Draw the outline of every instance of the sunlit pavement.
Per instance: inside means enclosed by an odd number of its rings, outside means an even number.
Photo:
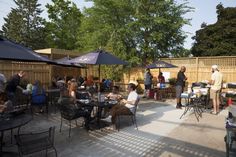
[[[179,118],[185,109],[175,109],[175,100],[169,100],[165,102],[160,102],[152,100],[143,99],[140,103],[137,114],[138,131],[127,117],[122,119],[122,122],[120,131],[115,131],[110,127],[94,130],[87,132],[85,129],[74,124],[71,133],[71,138],[68,137],[69,128],[65,120],[64,122],[61,134],[59,131],[60,121],[60,117],[59,113],[55,114],[50,114],[48,118],[45,116],[35,116],[33,121],[21,129],[24,131],[31,130],[37,130],[51,126],[56,126],[55,144],[58,152],[58,156],[63,157],[134,157],[138,156],[143,157],[212,157],[220,157],[225,156],[225,148],[224,137],[226,133],[225,128],[225,118],[227,114],[227,111],[223,111],[218,115],[212,115],[205,111],[198,122],[192,112],[190,112],[181,119]],[[45,152],[41,153],[33,156],[43,156]],[[54,156],[52,151],[48,156]]]

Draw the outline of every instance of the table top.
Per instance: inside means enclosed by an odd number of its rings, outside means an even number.
[[[57,89],[50,89],[46,90],[47,93],[58,92],[60,92],[60,89],[56,88]]]
[[[3,131],[12,129],[20,127],[28,123],[28,122],[32,120],[32,115],[26,114],[22,114],[14,116],[15,115],[7,114],[9,115],[2,116],[0,119],[0,131]]]

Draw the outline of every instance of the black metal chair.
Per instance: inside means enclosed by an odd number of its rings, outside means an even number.
[[[46,155],[44,156],[47,156],[48,150],[53,149],[55,152],[55,156],[57,157],[57,153],[56,149],[54,145],[54,141],[55,127],[50,127],[48,130],[34,133],[22,134],[15,135],[16,143],[18,147],[19,156],[21,157],[25,155],[33,154],[37,152],[45,151]]]
[[[79,119],[77,118],[83,117],[85,120],[85,126],[88,131],[89,127],[88,125],[90,117],[91,111],[86,109],[85,107],[79,107],[74,104],[70,99],[71,98],[65,98],[61,100],[60,108],[61,116],[61,120],[60,131],[61,133],[62,124],[62,120],[65,119],[69,121],[69,136],[70,138],[71,128],[71,121],[74,120]],[[76,123],[77,125],[77,122]]]
[[[122,114],[117,116],[118,120],[118,124],[117,128],[118,132],[120,128],[120,116],[130,116],[132,121],[133,125],[135,125],[138,131],[138,128],[136,120],[136,113],[139,101],[140,101],[140,98],[138,98],[135,103],[134,106],[134,112],[133,112],[129,115],[122,115]]]

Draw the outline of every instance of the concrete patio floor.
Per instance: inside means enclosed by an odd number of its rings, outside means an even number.
[[[55,144],[59,157],[160,157],[221,157],[225,156],[225,148],[224,137],[226,133],[225,128],[225,118],[227,114],[226,110],[221,111],[220,115],[212,115],[207,112],[204,112],[202,117],[198,123],[194,115],[190,112],[181,119],[179,119],[184,110],[175,109],[175,100],[168,100],[165,102],[160,102],[146,99],[141,101],[137,113],[138,131],[130,121],[121,126],[121,131],[115,131],[108,127],[87,132],[85,129],[74,124],[72,130],[70,139],[68,135],[69,128],[66,121],[63,122],[62,133],[59,132],[60,122],[60,114],[50,114],[47,119],[46,115],[35,116],[31,122],[22,128],[21,132],[34,131],[47,128],[51,126],[56,126]],[[12,148],[5,148],[17,152],[16,146]],[[43,152],[32,156],[44,156]],[[47,156],[54,156],[54,152],[50,152]]]

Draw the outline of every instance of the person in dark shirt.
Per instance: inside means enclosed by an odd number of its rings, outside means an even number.
[[[7,84],[6,89],[7,96],[9,100],[12,100],[10,101],[14,102],[15,94],[17,87],[18,86],[19,86],[21,78],[23,78],[25,76],[25,72],[23,71],[21,71],[17,74],[12,76],[12,77]]]
[[[181,99],[181,93],[183,92],[185,84],[185,82],[187,79],[187,78],[184,73],[185,73],[186,69],[185,65],[184,67],[183,65],[177,75],[176,88],[176,100],[177,104],[176,107],[177,109],[181,109],[182,108]]]

